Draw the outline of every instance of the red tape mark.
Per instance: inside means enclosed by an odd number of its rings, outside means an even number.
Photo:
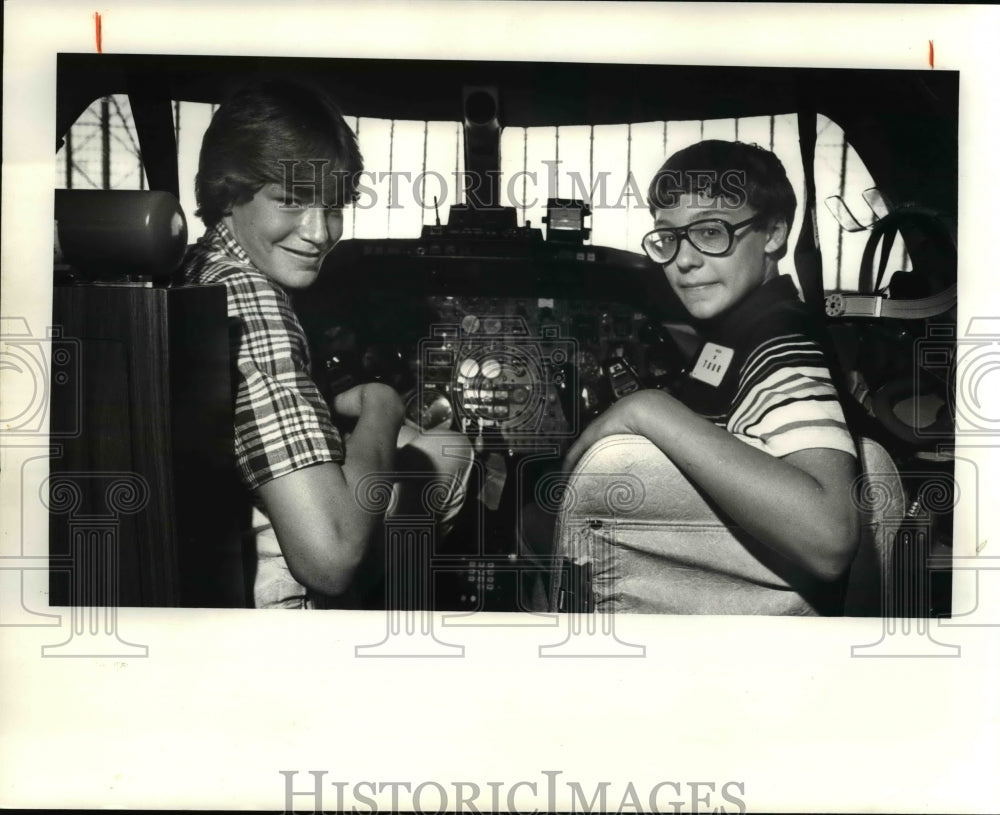
[[[932,69],[934,68],[934,44],[933,40],[929,40],[929,55],[928,53],[929,64]]]
[[[94,12],[95,26],[96,48],[98,54],[102,53],[102,21],[100,12]]]

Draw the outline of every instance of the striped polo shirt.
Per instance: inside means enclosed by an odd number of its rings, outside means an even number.
[[[710,321],[702,321],[698,327],[704,341],[677,395],[691,408],[746,443],[779,457],[802,450],[820,448],[840,450],[857,457],[856,447],[847,425],[820,338],[821,329],[802,303],[791,279],[782,274],[758,287],[732,309]]]

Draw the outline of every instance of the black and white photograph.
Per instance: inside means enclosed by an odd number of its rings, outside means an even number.
[[[97,8],[47,2],[37,19],[17,8],[16,37],[45,30],[45,60],[5,34],[3,293],[4,550],[0,570],[0,652],[12,701],[30,700],[4,729],[3,806],[390,811],[861,811],[920,805],[931,811],[985,812],[995,789],[987,715],[954,744],[997,673],[990,492],[997,433],[997,331],[988,276],[988,125],[979,96],[989,77],[969,13],[918,6],[927,34],[874,9],[745,4],[440,3],[265,7],[233,4]],[[767,29],[771,51],[748,36],[754,22]]]
[[[423,610],[948,616],[950,599],[954,358],[957,296],[958,72],[739,68],[520,62],[362,60],[59,54],[58,61],[55,321],[77,357],[76,375],[52,393],[54,423],[78,431],[51,464],[52,600],[57,604]],[[116,536],[95,544],[78,518],[100,516],[117,491],[130,492]]]

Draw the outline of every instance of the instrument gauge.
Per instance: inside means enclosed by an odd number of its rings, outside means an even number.
[[[458,371],[460,376],[469,379],[475,377],[480,371],[480,367],[478,362],[471,358],[465,358],[459,365]]]
[[[481,368],[481,372],[484,377],[488,379],[495,379],[500,376],[503,370],[503,366],[500,360],[491,357],[483,361]]]

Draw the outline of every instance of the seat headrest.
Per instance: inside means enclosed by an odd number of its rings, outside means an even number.
[[[130,276],[166,280],[181,262],[187,245],[187,225],[181,206],[173,194],[159,191],[83,190],[55,190],[56,263],[65,263],[92,279],[108,280]]]

